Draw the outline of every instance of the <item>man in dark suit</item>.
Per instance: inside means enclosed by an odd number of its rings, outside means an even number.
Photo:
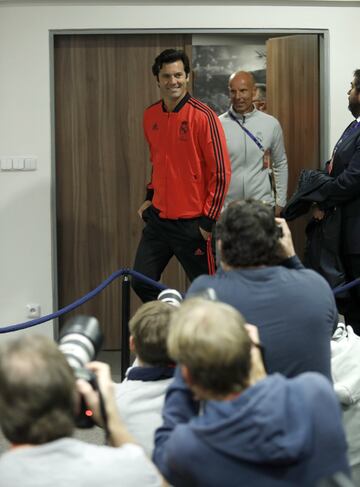
[[[348,92],[349,109],[355,119],[345,130],[336,144],[331,159],[327,164],[329,174],[333,177],[333,181],[329,181],[319,190],[325,199],[324,204],[320,204],[322,209],[338,206],[342,208],[342,247],[341,252],[347,281],[351,281],[360,276],[360,68],[354,72],[354,77],[351,83],[351,87]],[[360,285],[350,290],[348,299],[339,307],[339,311],[344,314],[347,325],[351,325],[356,333],[360,335]],[[318,209],[314,216],[319,219],[323,218],[324,212]]]

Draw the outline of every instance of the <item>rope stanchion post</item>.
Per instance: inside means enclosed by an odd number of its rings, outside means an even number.
[[[122,314],[121,347],[121,379],[123,380],[125,376],[126,371],[130,364],[129,336],[130,304],[130,283],[129,274],[125,273],[123,277],[122,284]]]

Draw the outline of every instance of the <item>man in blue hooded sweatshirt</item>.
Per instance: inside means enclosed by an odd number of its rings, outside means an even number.
[[[285,487],[294,486],[309,487],[317,485],[318,481],[337,472],[349,473],[346,451],[346,443],[342,426],[340,408],[330,382],[319,373],[309,372],[290,379],[278,374],[266,376],[261,356],[261,349],[256,328],[250,325],[244,326],[244,320],[237,310],[226,304],[195,298],[185,301],[173,316],[168,339],[169,354],[179,364],[174,381],[167,392],[163,414],[163,425],[156,431],[154,460],[164,476],[173,486],[236,487]]]

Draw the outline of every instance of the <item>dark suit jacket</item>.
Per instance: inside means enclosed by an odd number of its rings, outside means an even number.
[[[320,222],[312,218],[306,226],[307,241],[304,256],[304,265],[319,272],[328,282],[333,289],[338,286],[345,283],[345,273],[341,257],[342,229],[341,206],[327,209],[323,218]],[[323,205],[324,198],[320,193],[322,187],[329,182],[333,182],[333,178],[325,171],[307,169],[303,169],[300,175],[297,189],[288,202],[280,215],[287,220],[292,220],[308,212],[313,202]]]
[[[324,198],[324,202],[321,206],[328,208],[335,206],[341,206],[342,210],[342,216],[343,252],[346,254],[360,254],[360,125],[346,137],[340,144],[335,153],[331,175],[335,179],[324,184],[319,191]]]

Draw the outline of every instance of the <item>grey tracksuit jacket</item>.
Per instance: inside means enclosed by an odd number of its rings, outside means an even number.
[[[231,182],[225,202],[225,206],[235,199],[244,199],[251,198],[268,202],[273,205],[285,206],[287,192],[288,170],[286,154],[284,146],[282,129],[277,119],[272,116],[260,111],[255,108],[252,112],[241,115],[237,114],[231,107],[230,111],[258,140],[265,150],[269,150],[276,189],[276,202],[269,178],[270,170],[264,166],[263,158],[264,153],[230,116],[227,111],[219,117],[225,132],[227,145],[231,161],[232,171]]]

